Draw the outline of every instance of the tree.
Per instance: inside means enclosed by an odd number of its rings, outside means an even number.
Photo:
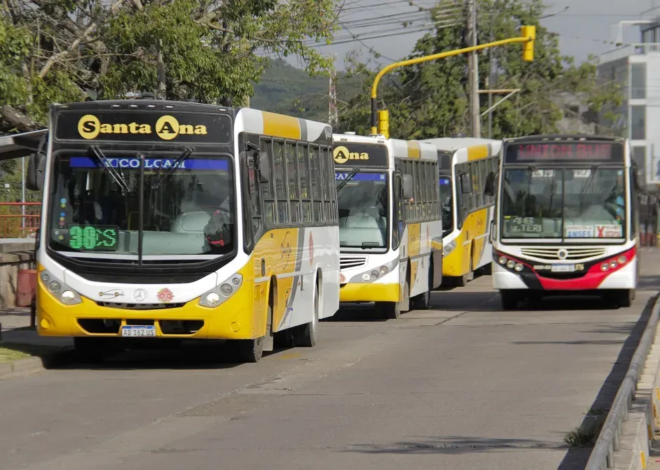
[[[497,79],[490,88],[521,89],[514,98],[502,103],[493,113],[493,137],[498,138],[554,132],[565,111],[556,98],[559,93],[574,93],[594,111],[598,111],[605,103],[617,103],[621,101],[620,91],[615,84],[599,82],[596,78],[596,66],[588,62],[576,67],[572,58],[560,55],[557,36],[538,24],[545,7],[541,0],[478,0],[478,19],[479,43],[519,36],[519,25],[536,25],[535,61],[528,63],[523,61],[520,45],[507,45],[492,50]],[[467,92],[467,56],[464,55],[400,69],[380,86],[379,107],[387,106],[390,112],[390,132],[392,137],[419,139],[442,136],[470,135]],[[424,56],[464,47],[464,22],[451,26],[442,26],[419,40],[410,58]],[[369,93],[364,93],[353,101],[340,118],[342,129],[369,132]],[[488,53],[479,53],[480,88],[487,88],[485,82],[490,66]],[[431,12],[433,20],[440,20],[449,5],[455,3],[448,0],[441,0]],[[372,72],[362,68],[361,72],[370,85],[373,79]],[[482,97],[482,111],[486,110],[486,100]],[[494,35],[490,38],[491,22]]]
[[[263,54],[288,55],[297,54],[312,75],[329,68],[330,62],[309,45],[308,39],[329,40],[334,30],[334,0],[175,0],[6,0],[0,7],[0,132],[25,131],[45,125],[49,103],[80,101],[90,96],[101,99],[123,98],[127,92],[154,91],[162,99],[192,99],[213,103],[240,102],[253,93],[251,82],[259,80],[264,68]]]

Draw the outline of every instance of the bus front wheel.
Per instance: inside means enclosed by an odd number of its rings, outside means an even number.
[[[501,305],[503,310],[512,310],[517,308],[520,298],[517,291],[511,290],[500,290]]]
[[[402,312],[408,311],[410,304],[409,291],[409,282],[406,280],[403,287],[402,300],[398,302],[380,302],[376,303],[376,307],[380,315],[383,319],[398,319]]]
[[[264,337],[247,340],[230,340],[229,345],[231,349],[235,360],[241,363],[257,363],[263,356]]]
[[[317,284],[317,288],[314,300],[314,313],[312,322],[307,323],[293,328],[293,340],[296,347],[314,347],[317,343],[319,316],[319,295],[318,282]]]
[[[417,310],[427,310],[430,308],[431,294],[431,290],[433,287],[433,275],[432,268],[429,272],[428,288],[429,290],[421,294],[420,294],[413,298],[413,308]]]

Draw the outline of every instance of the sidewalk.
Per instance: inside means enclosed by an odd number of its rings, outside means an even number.
[[[35,328],[30,328],[30,308],[13,308],[6,310],[0,310],[0,323],[1,327],[0,346],[0,379],[26,375],[45,370],[44,362],[49,363],[54,356],[71,348],[73,344],[71,338],[56,338],[40,337]]]

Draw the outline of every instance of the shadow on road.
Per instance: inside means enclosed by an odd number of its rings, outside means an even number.
[[[473,437],[456,436],[446,437],[420,437],[419,440],[398,442],[388,445],[381,445],[367,444],[354,446],[346,451],[370,454],[456,454],[454,455],[490,452],[502,452],[520,450],[564,450],[567,446],[553,442],[547,442],[530,439],[508,439]]]

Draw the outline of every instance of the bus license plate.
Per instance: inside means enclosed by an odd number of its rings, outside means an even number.
[[[156,337],[156,331],[155,326],[123,326],[121,332],[121,337]]]
[[[554,272],[575,272],[575,265],[552,265],[551,271]]]

